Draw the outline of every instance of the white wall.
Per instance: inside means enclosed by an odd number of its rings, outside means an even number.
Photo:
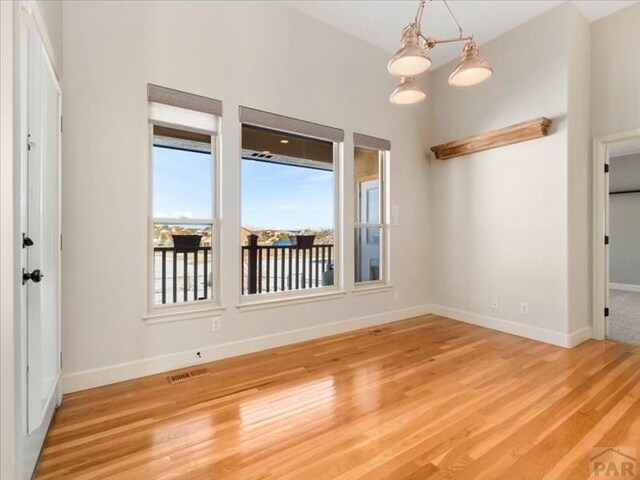
[[[429,286],[428,167],[423,148],[428,142],[430,117],[424,108],[398,108],[387,101],[395,82],[384,70],[389,54],[274,2],[64,2],[64,69],[65,75],[63,197],[63,342],[66,391],[77,389],[196,362],[195,350],[203,351],[203,362],[227,355],[423,312]],[[352,175],[352,135],[355,131],[391,140],[391,203],[400,207],[400,225],[392,227],[392,281],[401,298],[396,302],[391,291],[365,296],[353,296],[352,219],[347,214],[344,231],[346,296],[339,299],[249,312],[236,310],[239,296],[239,104],[346,129],[344,212],[353,212]],[[147,81],[223,100],[222,143],[223,185],[222,228],[223,313],[221,332],[212,332],[210,318],[154,325],[145,324],[146,275],[147,161],[148,149],[146,85]],[[367,317],[347,324],[342,321]]]
[[[446,79],[455,66],[455,62],[439,68],[432,74],[433,136],[436,144],[543,116],[554,120],[548,137],[445,161],[431,160],[432,244],[432,300],[441,313],[539,339],[569,345],[588,337],[590,331],[578,322],[570,322],[570,308],[582,309],[572,303],[586,294],[585,285],[573,286],[573,276],[587,269],[584,244],[573,260],[568,250],[577,233],[587,231],[585,208],[585,149],[588,145],[587,130],[582,120],[573,125],[570,113],[583,114],[584,91],[569,98],[569,86],[589,87],[573,76],[588,68],[588,59],[569,60],[577,44],[585,39],[585,23],[574,5],[566,3],[481,46],[481,54],[494,68],[494,77],[477,87],[463,90],[450,87]],[[528,302],[529,314],[520,313],[521,302]],[[498,299],[499,309],[492,308],[492,299]],[[569,182],[581,183],[569,189]],[[577,172],[579,179],[568,178]]]
[[[592,80],[591,101],[591,133],[594,137],[640,129],[640,2],[591,24],[591,48],[592,52],[591,71]]]
[[[63,51],[62,45],[63,39],[62,33],[63,31],[63,15],[62,0],[36,0],[35,2],[41,19],[46,29],[46,38],[45,43],[55,70],[59,77],[62,77]]]
[[[640,287],[640,194],[610,195],[610,281],[619,284],[632,285]],[[610,158],[610,188],[611,192],[640,189],[640,154]]]
[[[568,111],[567,178],[568,193],[567,197],[568,243],[568,299],[569,333],[589,328],[592,322],[591,311],[591,199],[590,195],[591,177],[590,106],[591,74],[590,63],[591,59],[590,44],[590,24],[573,4],[569,8],[569,27]]]

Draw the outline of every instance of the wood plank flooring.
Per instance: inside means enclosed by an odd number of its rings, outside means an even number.
[[[362,330],[208,364],[208,374],[171,385],[164,374],[67,395],[53,422],[37,472],[37,479],[118,479],[315,480],[556,479],[589,479],[589,454],[593,447],[638,447],[640,442],[640,349],[612,342],[589,341],[568,350],[435,316],[426,316],[376,327],[382,331]]]

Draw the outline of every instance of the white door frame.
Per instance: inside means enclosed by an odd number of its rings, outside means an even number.
[[[593,216],[592,261],[593,265],[592,272],[592,316],[593,330],[592,337],[599,340],[605,339],[606,333],[606,326],[604,311],[608,299],[607,290],[609,282],[608,273],[608,250],[604,242],[605,235],[609,235],[608,226],[608,200],[609,180],[605,173],[605,164],[609,164],[609,144],[640,137],[640,129],[630,131],[593,138],[593,187],[592,204]]]

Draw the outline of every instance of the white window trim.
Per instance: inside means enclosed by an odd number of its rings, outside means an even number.
[[[331,287],[319,287],[295,292],[295,295],[282,295],[264,294],[254,294],[262,298],[257,299],[248,299],[239,303],[236,307],[241,312],[253,311],[272,308],[316,302],[343,298],[348,293],[344,290]]]
[[[334,282],[333,286],[327,286],[278,292],[258,293],[244,296],[240,287],[237,307],[239,311],[256,310],[273,306],[304,303],[326,299],[343,297],[347,293],[344,289],[344,260],[342,246],[342,236],[344,216],[343,202],[344,200],[342,179],[344,166],[342,161],[343,157],[343,142],[333,141],[334,201],[334,244],[333,248]],[[243,225],[241,216],[242,206],[241,202],[242,188],[242,183],[239,190],[240,197],[239,202],[239,211],[240,225]],[[241,263],[242,262],[241,245],[239,245]],[[241,270],[240,275],[244,274]]]
[[[377,293],[392,288],[390,273],[390,230],[388,220],[390,217],[390,195],[388,186],[389,184],[389,164],[390,150],[378,150],[379,158],[380,196],[379,215],[380,223],[359,223],[357,220],[359,216],[359,212],[358,187],[355,181],[353,185],[355,204],[355,218],[353,231],[354,239],[354,263],[353,267],[355,270],[356,252],[355,232],[360,228],[381,228],[380,239],[380,279],[372,281],[356,281],[354,276],[354,282],[353,293]],[[361,148],[375,150],[376,149],[354,145],[354,160],[355,158],[355,148]]]
[[[393,290],[394,286],[391,284],[383,283],[379,281],[374,282],[362,282],[355,285],[352,291],[355,296],[359,296],[364,295],[381,293]]]
[[[221,304],[220,246],[221,236],[220,227],[221,183],[220,140],[219,135],[221,118],[213,115],[214,123],[209,122],[210,128],[205,131],[190,124],[182,117],[186,125],[173,122],[156,121],[155,117],[151,117],[152,103],[150,103],[150,109],[148,137],[148,174],[147,223],[147,264],[146,313],[141,317],[148,325],[201,318],[218,314],[226,308]],[[154,139],[153,128],[155,124],[166,126],[169,122],[173,128],[188,130],[196,130],[211,136],[212,178],[212,219],[205,219],[157,218],[153,217],[153,143]],[[154,248],[153,239],[155,223],[211,225],[212,246],[211,255],[211,270],[213,281],[211,298],[205,300],[181,302],[161,305],[155,304],[154,261]]]

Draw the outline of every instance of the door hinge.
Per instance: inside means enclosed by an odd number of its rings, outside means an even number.
[[[63,131],[63,117],[61,114],[60,119],[60,132],[62,135]]]
[[[608,245],[610,241],[610,239],[608,235],[605,235],[604,240],[604,245]]]
[[[609,316],[609,309],[610,308],[606,307],[604,309],[604,316],[607,317]]]
[[[35,146],[35,142],[31,140],[31,134],[28,134],[27,136],[27,140],[26,144],[28,152],[29,151],[31,151],[32,147]]]
[[[609,173],[610,167],[608,163],[605,163],[604,166],[604,171],[605,173]]]
[[[59,365],[59,368],[62,369],[62,352],[60,352],[60,356],[59,363],[60,361]]]
[[[60,234],[60,251],[62,251],[62,243],[63,239],[62,234]]]

